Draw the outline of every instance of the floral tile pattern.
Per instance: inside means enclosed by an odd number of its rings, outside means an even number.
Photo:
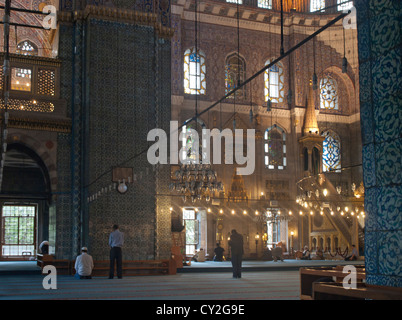
[[[370,284],[402,287],[402,265],[400,248],[402,247],[402,215],[401,210],[402,204],[401,183],[402,179],[401,132],[402,99],[401,94],[402,81],[401,36],[401,2],[389,0],[372,0],[366,1],[358,0],[354,2],[357,10],[358,42],[360,69],[360,94],[363,152],[363,177],[366,190],[365,195],[366,226],[365,237],[365,249],[366,281]]]

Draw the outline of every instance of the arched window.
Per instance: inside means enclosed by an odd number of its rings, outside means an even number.
[[[257,5],[259,8],[272,9],[272,0],[258,0]]]
[[[199,49],[197,55],[195,48],[191,49],[187,49],[184,54],[184,92],[188,94],[205,94],[206,90],[206,77],[205,54]]]
[[[337,82],[330,76],[328,75],[320,80],[320,108],[323,109],[337,110],[339,109],[338,100],[338,91]]]
[[[310,12],[320,11],[320,10],[325,8],[325,0],[310,0]],[[321,12],[323,12],[322,10]]]
[[[333,171],[337,172],[341,172],[341,145],[339,136],[335,133],[329,130],[322,134],[325,138],[323,142],[323,154],[322,158],[323,162],[323,171],[326,172]]]
[[[35,56],[39,55],[38,54],[38,49],[36,45],[28,39],[17,44],[17,46],[16,53],[19,54]]]
[[[246,67],[245,60],[237,54],[232,54],[226,59],[225,70],[225,90],[227,94],[234,89],[241,83],[245,80],[245,71]],[[236,98],[245,99],[245,88],[244,86],[235,92]],[[230,98],[234,98],[234,95],[231,95]]]
[[[339,0],[337,0],[337,5],[338,3],[337,10],[339,11],[348,10],[352,8],[353,6],[353,1]]]
[[[271,102],[280,103],[284,102],[284,71],[281,63],[277,63],[269,68],[264,73],[264,87],[265,101],[269,101],[267,100],[271,98]],[[268,60],[264,65],[268,65],[272,60]]]
[[[276,169],[283,170],[286,166],[287,161],[286,156],[286,134],[283,129],[277,126],[278,125],[273,125],[265,131],[264,140],[265,140],[264,147],[265,167],[269,169]]]

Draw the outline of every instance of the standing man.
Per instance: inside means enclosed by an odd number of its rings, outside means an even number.
[[[231,247],[231,259],[233,270],[233,278],[241,278],[242,254],[243,256],[243,237],[242,235],[237,233],[237,232],[234,228],[231,232],[231,236],[230,239],[229,244]]]
[[[81,255],[77,256],[75,263],[75,268],[76,272],[75,277],[78,279],[92,279],[92,271],[94,267],[93,259],[92,256],[87,253],[88,249],[86,247],[82,247],[81,251]]]
[[[116,262],[117,272],[117,276],[120,280],[122,277],[122,251],[121,247],[123,246],[124,240],[124,236],[122,232],[120,232],[118,225],[113,225],[113,230],[110,235],[109,238],[109,246],[111,247],[110,254],[110,266],[109,279],[113,279],[114,275],[114,270],[115,260]]]

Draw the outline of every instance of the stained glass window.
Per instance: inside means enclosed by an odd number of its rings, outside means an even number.
[[[258,0],[258,3],[257,4],[259,8],[272,9],[272,0]]]
[[[286,158],[286,135],[283,129],[275,125],[273,125],[265,131],[264,140],[265,140],[264,147],[265,167],[269,169],[276,169],[283,170],[286,166],[287,161]]]
[[[28,40],[26,40],[19,43],[18,43],[16,51],[17,54],[29,55],[33,56],[37,56],[38,54],[38,49],[36,45],[32,42]]]
[[[320,11],[320,10],[325,8],[325,0],[310,0],[310,12]],[[323,12],[322,10],[321,12]]]
[[[284,71],[282,65],[278,63],[268,68],[264,73],[264,87],[265,101],[269,101],[267,100],[271,98],[271,102],[280,103],[284,102]],[[272,60],[268,60],[264,65],[268,65]]]
[[[184,54],[184,92],[188,94],[205,94],[206,88],[206,75],[205,54],[199,49],[197,54],[194,47],[191,49],[187,49]]]
[[[336,81],[330,76],[329,75],[320,80],[320,108],[325,109],[339,110],[338,109],[338,90]]]
[[[237,54],[233,54],[227,58],[225,68],[225,89],[227,94],[238,86],[238,83],[242,83],[245,79],[245,61],[241,56],[240,58]],[[235,92],[236,98],[241,98],[239,99],[245,98],[245,88],[244,86]],[[234,97],[233,93],[230,98]]]
[[[338,8],[337,6],[338,11],[348,10],[352,8],[353,6],[353,1],[341,0],[337,0]]]
[[[323,142],[323,171],[326,172],[332,171],[339,172],[341,171],[341,151],[340,140],[337,134],[329,130],[322,133],[325,138]]]

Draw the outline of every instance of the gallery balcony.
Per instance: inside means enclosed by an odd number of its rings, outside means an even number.
[[[61,61],[57,59],[23,55],[17,54],[10,54],[11,76],[7,109],[9,113],[9,121],[8,126],[17,128],[65,132],[69,132],[71,127],[70,120],[67,113],[67,105],[65,100],[60,99],[60,73]],[[1,67],[0,72],[0,107],[4,110],[4,83],[3,70]],[[3,66],[4,53],[0,53],[0,62]]]

